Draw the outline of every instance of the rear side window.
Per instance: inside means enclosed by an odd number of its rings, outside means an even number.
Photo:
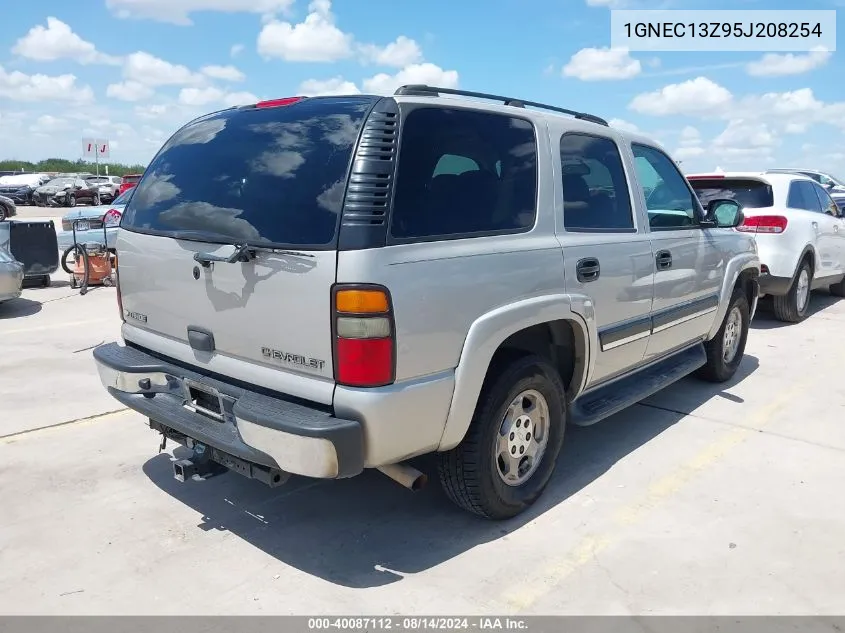
[[[773,206],[774,202],[771,186],[764,182],[758,180],[744,179],[702,179],[694,178],[689,181],[698,196],[702,206],[706,207],[712,199],[726,199],[735,201],[747,208],[765,208]]]
[[[628,185],[619,149],[615,142],[608,138],[579,133],[566,133],[560,139],[560,153],[564,207],[564,225],[567,231],[630,231],[634,229]]]
[[[391,236],[401,239],[444,239],[483,234],[527,231],[536,221],[537,151],[534,126],[526,120],[499,114],[459,109],[425,107],[410,111],[403,125],[396,186],[391,221]]]
[[[787,199],[787,207],[793,209],[798,209],[821,213],[822,209],[819,199],[814,190],[814,185],[808,181],[791,181]]]
[[[314,98],[290,106],[228,110],[194,121],[173,136],[149,165],[126,210],[122,226],[131,230],[214,242],[325,247],[334,241],[352,154],[364,119],[373,102],[371,98]]]

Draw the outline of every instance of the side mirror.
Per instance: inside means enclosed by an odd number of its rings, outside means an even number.
[[[715,199],[708,202],[706,210],[707,212],[706,220],[709,225],[718,228],[734,228],[742,224],[744,220],[744,215],[742,212],[742,207],[737,201],[726,199]]]

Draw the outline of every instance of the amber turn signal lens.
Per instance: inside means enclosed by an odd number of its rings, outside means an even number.
[[[389,309],[389,304],[387,296],[385,292],[380,290],[339,290],[336,295],[336,312],[345,313],[367,314],[371,313],[386,313]]]

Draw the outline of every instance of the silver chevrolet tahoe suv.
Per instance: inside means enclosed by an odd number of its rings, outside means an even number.
[[[753,238],[732,229],[743,220],[736,202],[714,199],[705,210],[672,159],[650,139],[614,129],[599,117],[542,104],[485,94],[415,85],[402,87],[391,97],[361,95],[280,99],[224,110],[196,119],[176,132],[152,160],[124,213],[118,235],[118,286],[123,342],[101,346],[93,352],[102,382],[114,398],[148,418],[152,430],[193,450],[191,457],[173,462],[176,478],[197,480],[229,469],[275,487],[294,474],[314,478],[347,478],[375,468],[414,490],[427,478],[407,460],[435,452],[440,479],[448,496],[462,508],[491,519],[511,518],[536,502],[552,476],[568,424],[590,426],[693,372],[711,381],[728,381],[739,367],[757,301],[759,265]]]

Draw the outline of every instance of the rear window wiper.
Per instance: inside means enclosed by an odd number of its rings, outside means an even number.
[[[303,252],[250,245],[249,243],[244,243],[240,244],[233,244],[234,250],[229,256],[225,256],[217,255],[212,253],[200,252],[195,253],[193,259],[207,268],[213,262],[233,263],[240,262],[248,262],[252,260],[256,257],[257,252],[266,252],[276,254],[303,257],[313,257],[315,255]]]

